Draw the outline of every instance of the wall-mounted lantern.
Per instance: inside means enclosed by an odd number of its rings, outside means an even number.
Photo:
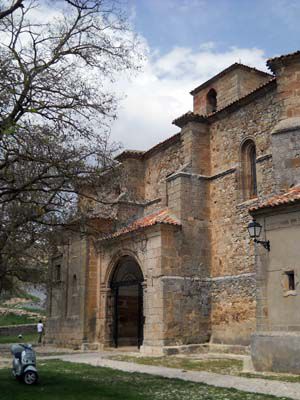
[[[270,251],[270,241],[264,241],[258,240],[262,230],[262,226],[254,219],[249,223],[247,228],[251,239],[254,239],[254,242],[257,243],[261,244],[263,247],[269,251]]]

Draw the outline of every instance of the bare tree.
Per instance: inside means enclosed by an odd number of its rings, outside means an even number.
[[[116,146],[109,143],[109,127],[112,119],[116,118],[116,106],[119,99],[110,87],[119,72],[135,70],[140,62],[137,50],[137,41],[130,29],[122,12],[112,0],[64,0],[65,8],[51,24],[36,22],[31,15],[40,4],[37,0],[13,2],[10,7],[0,8],[0,206],[0,294],[6,279],[12,276],[23,276],[22,269],[33,255],[38,254],[37,247],[48,246],[49,231],[60,225],[64,225],[76,211],[77,197],[82,187],[98,185],[100,171],[113,167],[113,156]]]
[[[23,4],[24,0],[15,0],[9,5],[4,5],[0,4],[0,19],[2,19],[8,16],[18,9],[18,8],[22,8],[24,7]]]

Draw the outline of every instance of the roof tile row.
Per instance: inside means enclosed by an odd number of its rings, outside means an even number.
[[[106,240],[116,238],[128,233],[134,232],[149,227],[159,224],[163,224],[177,226],[181,226],[180,221],[173,215],[171,213],[168,209],[163,209],[149,215],[143,217],[134,221],[130,224],[124,227],[109,235],[105,236],[102,240]]]
[[[250,208],[249,212],[254,212],[263,209],[268,208],[272,208],[283,205],[289,205],[300,202],[300,186],[296,186],[288,190],[286,193],[277,195],[272,197],[260,204],[256,206]]]

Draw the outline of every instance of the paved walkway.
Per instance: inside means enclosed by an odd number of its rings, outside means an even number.
[[[292,383],[252,378],[247,378],[211,373],[208,372],[186,371],[179,369],[144,365],[120,361],[106,359],[107,354],[95,353],[84,353],[80,354],[60,355],[48,357],[39,357],[39,359],[59,359],[66,361],[77,363],[83,363],[101,367],[106,367],[123,371],[130,372],[144,373],[169,378],[179,379],[226,388],[233,388],[241,391],[265,394],[300,400],[300,383]]]

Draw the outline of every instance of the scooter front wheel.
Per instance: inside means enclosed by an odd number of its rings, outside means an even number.
[[[24,383],[28,385],[32,385],[36,383],[37,383],[38,377],[37,373],[33,371],[28,371],[26,372],[25,372],[23,377]]]

